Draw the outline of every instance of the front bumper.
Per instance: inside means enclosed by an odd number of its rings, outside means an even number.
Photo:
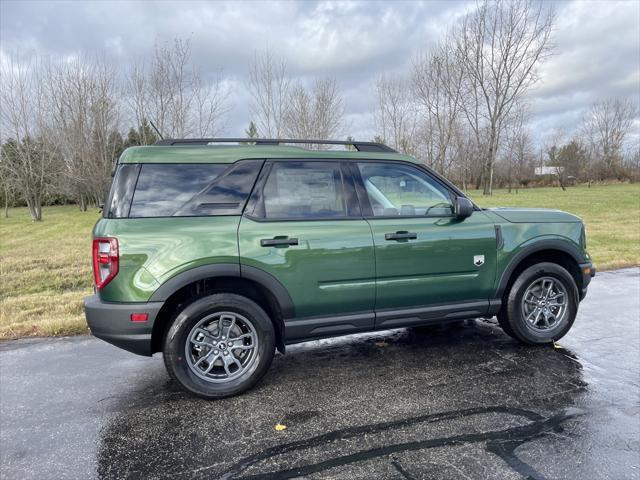
[[[90,329],[94,336],[123,349],[139,355],[151,356],[152,346],[151,342],[153,325],[163,302],[131,303],[116,303],[102,302],[98,294],[84,298],[85,316]],[[149,319],[145,322],[131,322],[132,313],[147,313]]]
[[[580,265],[581,270],[582,274],[582,288],[580,294],[580,302],[585,298],[587,291],[589,283],[590,285],[591,280],[596,274],[596,269],[592,263],[586,263]]]

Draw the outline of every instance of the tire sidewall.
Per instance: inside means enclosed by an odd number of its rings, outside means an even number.
[[[572,326],[577,314],[579,301],[578,290],[574,279],[566,269],[554,263],[540,263],[531,266],[526,269],[518,276],[511,289],[508,297],[507,310],[508,325],[516,338],[526,343],[533,344],[550,343],[563,337]],[[566,313],[560,325],[549,332],[537,332],[528,327],[522,312],[522,300],[527,288],[537,279],[547,276],[553,278],[563,284],[568,296]]]
[[[238,394],[254,386],[270,366],[275,351],[275,334],[272,322],[262,308],[252,301],[239,295],[222,293],[208,296],[194,301],[177,314],[165,337],[163,355],[168,372],[181,386],[190,392],[205,398],[220,398]],[[258,339],[257,357],[250,372],[228,382],[222,383],[216,383],[208,382],[195,374],[187,363],[185,347],[188,336],[195,325],[206,316],[222,311],[233,312],[241,315],[250,320],[256,331]]]

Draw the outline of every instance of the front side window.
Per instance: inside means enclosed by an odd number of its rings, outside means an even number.
[[[358,167],[374,216],[449,216],[453,214],[453,204],[447,189],[425,173],[417,168],[406,165],[376,162],[369,163],[359,163]]]
[[[142,164],[131,206],[129,218],[149,217],[230,215],[240,215],[260,168],[262,161],[243,161],[232,165],[220,164]]]
[[[273,219],[304,219],[339,218],[347,216],[341,170],[339,162],[313,162],[280,162],[274,163],[264,185],[262,194],[263,200],[263,217]]]

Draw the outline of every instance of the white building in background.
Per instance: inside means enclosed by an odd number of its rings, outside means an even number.
[[[555,166],[542,166],[540,167],[535,167],[534,172],[536,176],[553,175],[558,176],[563,173],[565,167]]]

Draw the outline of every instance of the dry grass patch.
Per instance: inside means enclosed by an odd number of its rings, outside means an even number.
[[[98,217],[98,211],[81,212],[74,206],[45,207],[41,224],[31,222],[27,210],[22,208],[11,209],[9,219],[0,218],[0,338],[13,338],[31,335],[64,335],[88,332],[83,314],[82,297],[90,293],[92,288],[91,259],[91,230]]]
[[[90,294],[90,291],[48,292],[35,293],[20,295],[16,295],[2,300],[2,307],[0,311],[0,338],[15,338],[29,336],[59,336],[89,333],[84,317],[83,304],[83,296]]]

